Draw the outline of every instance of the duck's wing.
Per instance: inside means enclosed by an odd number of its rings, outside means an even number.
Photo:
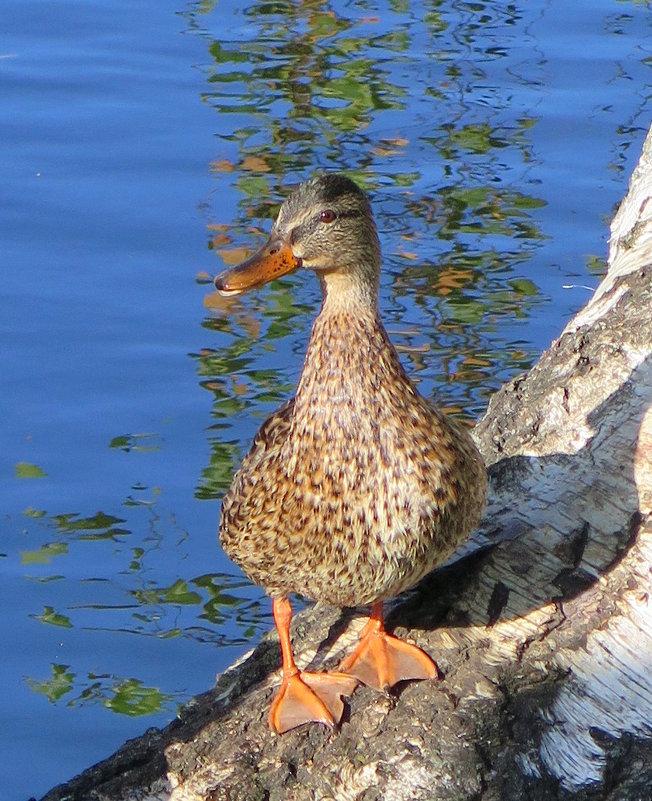
[[[294,411],[294,397],[276,410],[263,424],[255,436],[251,447],[240,468],[239,473],[245,470],[255,468],[260,462],[274,456],[288,439]]]
[[[227,530],[234,524],[239,526],[248,514],[256,514],[261,505],[260,493],[272,492],[282,475],[281,451],[289,436],[294,410],[294,399],[291,399],[276,410],[263,424],[255,436],[251,447],[234,476],[231,485],[222,502],[220,533],[222,539],[229,538],[232,533]]]

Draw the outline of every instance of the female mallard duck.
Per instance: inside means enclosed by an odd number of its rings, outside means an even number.
[[[302,183],[282,205],[267,243],[248,261],[217,276],[215,286],[222,295],[233,296],[302,267],[317,273],[322,288],[322,308],[314,324],[296,396],[264,422],[223,501],[219,535],[225,552],[271,596],[282,652],[283,680],[268,716],[272,729],[279,733],[311,720],[334,727],[344,711],[341,696],[351,694],[358,681],[385,691],[400,680],[436,677],[436,665],[424,651],[385,633],[381,603],[409,588],[450,555],[476,525],[485,504],[486,468],[470,436],[419,394],[405,372],[383,326],[378,309],[380,246],[369,202],[358,186],[344,175],[328,174]],[[291,592],[339,606],[372,605],[372,614],[355,651],[332,673],[309,673],[296,668],[289,637],[291,609],[288,597]]]

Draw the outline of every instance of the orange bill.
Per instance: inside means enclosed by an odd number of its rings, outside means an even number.
[[[301,266],[301,260],[294,256],[291,249],[288,245],[270,240],[256,253],[249,259],[238,266],[225,270],[215,278],[214,283],[217,290],[222,296],[233,296],[254,288],[261,286],[294,270]]]

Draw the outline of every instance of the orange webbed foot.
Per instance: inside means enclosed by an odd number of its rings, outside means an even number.
[[[269,714],[269,724],[273,731],[280,734],[308,722],[322,723],[332,729],[340,723],[344,708],[342,696],[350,696],[358,684],[358,680],[352,676],[341,673],[312,673],[303,671],[284,677],[281,686],[273,701]]]
[[[382,613],[382,604],[375,604],[369,621],[361,633],[359,645],[353,653],[341,662],[339,670],[354,676],[366,685],[384,692],[402,680],[419,680],[439,677],[439,673],[436,663],[421,649],[387,633],[384,628]]]

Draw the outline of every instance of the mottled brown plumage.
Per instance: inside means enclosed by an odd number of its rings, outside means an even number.
[[[292,592],[341,606],[373,604],[383,626],[379,603],[409,588],[452,553],[477,523],[485,502],[486,476],[483,462],[469,434],[420,395],[405,372],[380,320],[377,304],[381,252],[368,199],[353,182],[341,175],[326,175],[303,183],[283,204],[267,245],[247,263],[218,277],[215,285],[224,294],[234,294],[299,266],[314,270],[320,279],[324,302],[313,328],[296,396],[265,421],[223,501],[219,536],[226,553],[274,599],[284,599]]]

